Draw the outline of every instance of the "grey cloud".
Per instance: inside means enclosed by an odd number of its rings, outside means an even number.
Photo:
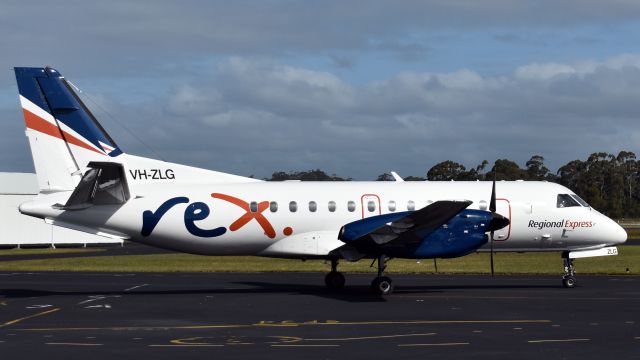
[[[592,151],[635,150],[640,136],[636,118],[640,112],[640,56],[622,55],[598,62],[592,61],[573,64],[531,64],[515,69],[511,75],[497,77],[483,76],[465,69],[449,73],[405,73],[359,85],[351,85],[334,74],[262,61],[234,58],[219,66],[212,75],[198,77],[173,89],[166,97],[123,105],[105,96],[94,96],[101,106],[93,110],[123,148],[128,152],[154,156],[99,109],[104,108],[163,155],[167,160],[248,175],[268,176],[272,171],[316,168],[367,180],[393,168],[407,174],[420,175],[437,162],[450,158],[473,167],[483,159],[510,158],[522,163],[537,152],[547,157],[550,167],[555,168],[575,158],[585,157]],[[2,145],[3,162],[18,170],[31,169],[19,111],[14,108],[1,111],[6,117],[1,129],[6,139]]]
[[[328,114],[352,106],[354,96],[352,87],[334,75],[328,72],[321,72],[288,66],[276,65],[260,62],[253,62],[238,58],[234,58],[220,66],[216,80],[219,88],[225,92],[225,101],[238,105],[247,104],[259,108],[268,107],[282,115],[297,116]]]
[[[442,159],[453,159],[472,166],[484,158],[508,157],[523,162],[532,154],[541,152],[556,165],[596,150],[615,151],[637,147],[639,137],[636,124],[640,80],[638,55],[623,55],[603,61],[527,64],[504,76],[489,76],[467,69],[442,73],[407,72],[361,82],[344,80],[341,76],[376,56],[412,61],[431,57],[433,43],[448,41],[469,31],[497,33],[496,40],[509,40],[508,34],[526,34],[527,27],[561,30],[578,26],[612,25],[639,19],[640,4],[632,1],[443,1],[325,1],[320,3],[292,1],[156,1],[151,4],[119,0],[102,3],[74,0],[57,3],[6,0],[0,12],[1,48],[0,96],[16,93],[11,66],[54,64],[70,79],[98,93],[98,101],[135,133],[139,134],[169,160],[244,174],[268,175],[273,170],[320,168],[348,176],[370,178],[391,168],[417,175]],[[1,110],[0,164],[10,169],[31,169],[18,106]],[[127,152],[153,155],[100,111],[95,111]],[[319,54],[338,66],[336,74],[283,64]]]
[[[348,69],[352,69],[355,65],[355,60],[347,55],[333,54],[328,56],[331,63],[339,68]]]
[[[1,63],[5,68],[18,64],[35,65],[34,60],[74,69],[79,76],[95,72],[97,67],[104,73],[128,76],[136,73],[157,71],[165,64],[187,62],[192,58],[227,55],[252,56],[279,56],[293,53],[318,52],[385,50],[407,59],[422,59],[430,47],[422,41],[408,41],[408,35],[438,31],[462,32],[479,29],[535,26],[565,27],[599,24],[617,24],[628,21],[636,21],[640,15],[640,4],[634,1],[541,1],[537,0],[513,2],[500,0],[432,1],[339,1],[305,2],[286,0],[262,2],[248,1],[189,1],[159,0],[152,3],[117,0],[106,2],[92,2],[73,0],[56,2],[4,0],[0,16],[3,32],[0,42],[0,48],[4,49]]]
[[[320,168],[347,176],[368,180],[392,168],[407,174],[421,175],[436,162],[451,158],[472,167],[484,159],[511,158],[523,164],[531,155],[541,153],[553,169],[575,158],[584,158],[594,151],[634,150],[637,146],[640,132],[636,124],[640,106],[636,100],[640,86],[640,63],[623,56],[588,64],[540,64],[530,67],[526,77],[517,69],[510,76],[496,77],[481,76],[469,70],[438,74],[407,73],[357,86],[348,84],[332,74],[259,61],[236,58],[221,66],[213,76],[199,79],[176,89],[169,96],[154,103],[134,105],[130,115],[136,117],[133,130],[146,134],[148,140],[169,160],[248,175],[268,176],[272,171]],[[135,152],[141,148],[133,140],[127,149]],[[144,131],[152,121],[159,133]],[[556,66],[564,71],[549,72],[548,68]]]

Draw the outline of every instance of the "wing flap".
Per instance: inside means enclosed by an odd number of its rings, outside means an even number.
[[[354,245],[361,244],[374,244],[380,246],[391,243],[395,246],[409,246],[419,244],[425,237],[438,228],[447,223],[451,219],[470,205],[472,201],[437,201],[425,207],[389,222],[355,239],[351,239]]]

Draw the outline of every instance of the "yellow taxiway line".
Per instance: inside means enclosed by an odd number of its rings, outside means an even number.
[[[6,322],[5,323],[0,325],[0,328],[16,324],[17,323],[30,319],[46,315],[56,312],[60,310],[60,308],[55,308],[50,310],[49,310],[38,313],[20,318]]]
[[[300,322],[286,321],[279,322],[271,321],[262,321],[258,323],[248,324],[228,324],[206,325],[180,326],[137,326],[133,327],[129,326],[101,327],[70,327],[66,328],[62,327],[55,328],[26,328],[14,329],[21,331],[88,331],[103,330],[124,331],[139,330],[137,331],[180,330],[195,330],[220,329],[262,327],[296,327],[319,326],[361,326],[384,325],[447,325],[470,324],[547,324],[552,322],[550,320],[521,319],[523,320],[415,320],[393,321],[354,321],[342,322],[334,320],[329,320],[325,322],[317,321]],[[50,312],[60,310],[55,309],[26,318],[43,315]],[[27,318],[17,319],[20,321]]]

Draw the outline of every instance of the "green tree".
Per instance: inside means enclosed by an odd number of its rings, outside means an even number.
[[[563,185],[577,192],[579,195],[584,192],[584,186],[582,177],[586,169],[586,163],[580,160],[573,160],[558,169],[558,182]]]
[[[408,176],[403,179],[406,181],[425,181],[426,179],[422,177],[412,176]]]
[[[496,180],[508,180],[506,181],[522,180],[526,178],[526,171],[520,168],[516,162],[506,159],[499,159],[495,161],[492,171],[495,170],[496,176]],[[486,177],[491,176],[492,179],[492,174],[487,174]]]
[[[636,156],[633,152],[621,151],[616,158],[620,178],[624,188],[622,193],[624,212],[626,216],[638,216],[638,206],[637,195],[633,192],[637,192],[639,165],[638,161],[636,160]]]
[[[295,172],[288,172],[290,173],[279,171],[273,173],[271,178],[264,180],[271,181],[300,180],[303,181],[349,181],[353,179],[349,178],[344,178],[340,177],[335,174],[329,175],[323,171],[319,169],[314,170]]]
[[[448,160],[439,163],[433,166],[427,173],[427,179],[430,181],[442,181],[459,180],[466,175],[466,168],[462,165],[458,163],[453,161]]]
[[[544,157],[540,155],[533,155],[526,163],[527,180],[535,180],[540,181],[548,179],[549,174],[550,172],[548,168],[544,165]]]
[[[384,173],[377,176],[376,181],[395,181],[394,177],[389,173]]]

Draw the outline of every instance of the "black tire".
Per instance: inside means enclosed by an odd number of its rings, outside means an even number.
[[[340,272],[333,272],[333,271],[328,273],[325,277],[325,283],[326,285],[329,289],[338,290],[343,288],[345,284],[345,279],[344,275]]]
[[[372,291],[377,295],[383,296],[388,295],[392,293],[394,288],[392,282],[391,278],[384,276],[380,277],[377,277],[372,281],[371,286]]]
[[[571,276],[565,276],[563,279],[562,284],[563,282],[563,287],[568,288],[574,288],[576,284],[576,280],[575,277]]]

